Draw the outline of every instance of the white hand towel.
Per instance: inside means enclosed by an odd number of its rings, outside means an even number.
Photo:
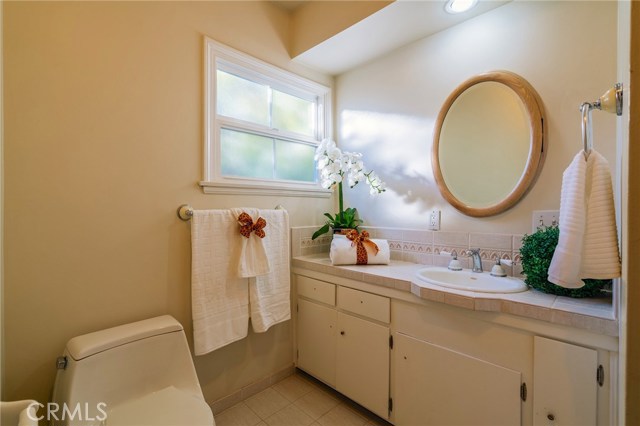
[[[588,197],[587,204],[586,227],[584,243],[583,258],[580,278],[603,279],[609,279],[621,277],[621,269],[612,182],[609,165],[606,159],[592,149],[589,159],[593,158],[593,162],[587,165],[587,175],[589,179],[587,183],[587,191]]]
[[[586,217],[585,213],[586,205],[585,199],[587,163],[581,151],[575,157],[563,174],[561,193],[559,225],[560,235],[548,272],[548,281],[567,288],[577,288],[583,286],[582,282],[578,279],[581,267]]]
[[[263,240],[264,246],[271,268],[270,272],[250,279],[249,293],[252,329],[256,332],[264,332],[274,325],[291,319],[290,296],[290,257],[289,222],[286,210],[259,210],[257,214],[267,220],[266,235]]]
[[[255,232],[251,232],[249,238],[239,234],[240,224],[236,224],[236,236],[241,242],[241,250],[238,259],[238,275],[241,277],[253,277],[269,273],[270,269],[269,261],[265,249],[263,239],[257,236]],[[233,208],[232,211],[237,220],[240,215],[244,212],[251,216],[253,223],[256,224],[260,216],[258,209],[252,208]],[[268,221],[264,231],[267,235],[271,232],[271,228]]]
[[[330,249],[330,258],[333,265],[353,265],[357,264],[357,248],[346,236],[334,235]],[[371,239],[378,247],[379,250],[377,254],[365,244],[365,248],[367,251],[368,264],[389,264],[390,260],[390,250],[387,240],[379,239]]]
[[[237,277],[237,259],[240,255],[241,246],[236,218],[229,210],[195,210],[191,222],[192,258],[192,311],[195,355],[203,355],[247,336],[249,315],[248,281]]]
[[[554,253],[549,270],[548,281],[567,288],[581,288],[584,284],[583,279],[589,278],[598,279],[607,279],[619,277],[621,271],[620,266],[611,178],[607,161],[593,149],[586,162],[582,152],[578,153],[563,174],[559,224],[559,241]]]

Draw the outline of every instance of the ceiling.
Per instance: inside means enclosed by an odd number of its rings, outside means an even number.
[[[438,32],[508,3],[511,0],[479,0],[478,4],[470,11],[455,15],[445,12],[444,7],[446,0],[398,0],[365,19],[295,57],[294,61],[331,75],[338,75],[412,42]],[[294,9],[302,5],[305,1],[278,1],[279,6]]]

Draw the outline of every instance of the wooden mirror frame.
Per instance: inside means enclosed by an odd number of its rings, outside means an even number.
[[[435,179],[442,196],[456,209],[467,215],[475,217],[485,217],[495,215],[506,211],[518,202],[526,193],[535,181],[542,167],[544,161],[546,149],[546,141],[544,123],[544,113],[541,100],[533,87],[524,79],[516,74],[506,71],[494,71],[475,76],[460,84],[449,96],[445,101],[436,120],[432,150],[432,166]],[[529,154],[522,175],[513,189],[502,201],[487,207],[476,207],[468,205],[455,197],[446,184],[440,166],[439,158],[440,136],[446,116],[456,99],[469,88],[481,82],[496,82],[506,85],[516,93],[522,102],[527,113],[530,131],[529,146]]]

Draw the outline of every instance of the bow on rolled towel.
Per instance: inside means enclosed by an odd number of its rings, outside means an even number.
[[[360,235],[356,230],[349,230],[346,235],[347,239],[352,240],[352,247],[355,246],[357,251],[356,254],[356,264],[368,264],[368,256],[365,244],[374,252],[374,256],[378,254],[379,250],[378,246],[374,242],[369,239],[369,234],[367,231],[363,231]]]

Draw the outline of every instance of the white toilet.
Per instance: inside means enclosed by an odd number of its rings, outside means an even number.
[[[72,338],[67,344],[64,355],[57,360],[58,368],[51,406],[46,409],[52,425],[67,425],[134,426],[153,425],[180,426],[184,425],[211,426],[215,425],[211,409],[205,401],[197,377],[183,328],[172,316],[165,315]]]
[[[33,400],[23,400],[19,401],[9,401],[11,402],[0,401],[0,425],[5,426],[38,426],[37,414],[37,410],[39,406],[37,401]]]

